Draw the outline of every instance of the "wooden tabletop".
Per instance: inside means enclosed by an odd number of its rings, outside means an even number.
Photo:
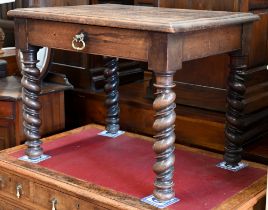
[[[98,5],[87,5],[63,7],[30,8],[13,10],[8,12],[8,16],[19,18],[37,19],[84,24],[91,25],[104,26],[122,28],[143,30],[165,32],[171,33],[192,31],[223,26],[226,25],[238,24],[255,21],[259,18],[258,16],[250,13],[236,13],[221,11],[209,11],[161,8],[110,4],[100,4]]]

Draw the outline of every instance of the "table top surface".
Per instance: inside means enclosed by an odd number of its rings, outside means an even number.
[[[97,5],[83,5],[79,6],[57,7],[35,8],[16,9],[8,12],[8,15],[13,17],[20,18],[45,20],[75,23],[81,24],[102,26],[131,29],[172,33],[193,31],[198,30],[202,30],[229,25],[238,24],[255,21],[259,18],[258,16],[250,13],[237,13],[221,11],[190,10],[180,9],[174,9],[150,7],[112,4],[101,4]]]

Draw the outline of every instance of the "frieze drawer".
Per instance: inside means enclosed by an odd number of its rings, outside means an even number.
[[[33,203],[38,206],[42,207],[45,209],[49,209],[70,210],[105,210],[105,208],[98,206],[80,199],[72,196],[63,192],[52,189],[39,184],[34,184],[34,192]]]
[[[29,180],[19,176],[11,174],[9,174],[3,171],[1,171],[0,174],[0,193],[3,194],[8,194],[8,196],[10,196],[18,200],[30,200],[30,184]]]
[[[30,210],[30,209],[22,207],[19,205],[20,206],[15,206],[5,201],[1,201],[0,199],[0,210]]]

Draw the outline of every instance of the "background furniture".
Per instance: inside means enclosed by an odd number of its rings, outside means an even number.
[[[5,36],[4,32],[0,26],[0,54],[2,54],[3,53],[2,48],[4,44],[4,40]]]
[[[0,78],[6,77],[7,69],[7,62],[5,60],[1,60],[0,58]]]
[[[6,76],[13,76],[20,75],[17,64],[16,57],[15,47],[11,47],[9,48],[3,48],[3,54],[0,54],[0,59],[5,60],[7,63]]]
[[[7,15],[7,11],[11,9],[14,9],[14,5],[15,5],[14,1],[1,1],[0,4],[0,28],[2,28],[5,34],[4,47],[13,47],[14,45],[14,26],[13,21],[8,19]]]
[[[23,133],[21,90],[20,77],[10,76],[0,79],[0,150],[24,143],[26,139]],[[41,128],[41,132],[42,136],[50,135],[56,132],[62,131],[65,127],[64,95],[64,90],[70,89],[70,87],[57,84],[48,83],[44,83],[42,87],[42,92],[40,97],[40,101],[42,102],[43,106],[41,110],[41,118],[43,122]]]

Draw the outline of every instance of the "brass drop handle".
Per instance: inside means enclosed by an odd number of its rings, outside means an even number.
[[[52,210],[56,210],[57,199],[53,198],[51,201],[52,205]]]
[[[86,44],[85,43],[84,38],[85,40],[85,36],[84,33],[82,33],[75,35],[73,38],[72,44],[72,48],[78,51],[83,51],[81,50],[85,49]]]
[[[22,185],[20,184],[19,183],[16,187],[16,194],[17,198],[20,198],[22,193],[21,190],[22,192]]]

